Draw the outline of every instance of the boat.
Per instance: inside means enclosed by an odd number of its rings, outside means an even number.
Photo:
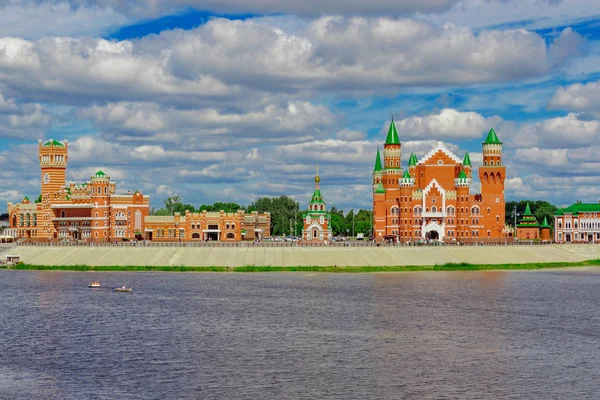
[[[100,282],[96,281],[92,282],[87,286],[90,288],[100,288],[101,286]]]
[[[131,292],[132,290],[132,288],[128,288],[124,285],[120,287],[117,287],[113,288],[114,291],[119,292]]]

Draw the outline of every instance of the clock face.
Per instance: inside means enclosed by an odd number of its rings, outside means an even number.
[[[45,174],[44,174],[43,178],[43,182],[44,184],[48,184],[50,181],[50,177],[48,173],[47,173]]]

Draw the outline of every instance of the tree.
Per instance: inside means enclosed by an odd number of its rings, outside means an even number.
[[[293,225],[294,217],[297,213],[299,209],[299,203],[293,199],[287,196],[273,197],[275,198],[265,197],[259,198],[248,206],[248,212],[257,211],[260,213],[269,212],[271,216],[271,235],[278,235],[293,234],[293,226],[291,231],[289,226]]]
[[[176,207],[181,204],[181,200],[179,196],[171,196],[173,197],[168,197],[164,202],[166,211],[168,212],[168,215],[172,215]]]
[[[7,213],[1,213],[0,216],[0,221],[8,221],[9,219],[9,214]]]

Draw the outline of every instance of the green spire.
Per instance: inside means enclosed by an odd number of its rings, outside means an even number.
[[[470,153],[466,152],[463,161],[463,166],[467,166],[471,167],[472,166],[469,154]]]
[[[385,144],[400,144],[400,143],[397,131],[394,122],[392,117],[392,119],[388,132]]]
[[[529,204],[528,202],[524,213],[523,216],[532,216],[533,214],[531,213]]]
[[[543,223],[541,226],[541,228],[551,228],[547,221],[547,217],[545,215]]]
[[[416,166],[418,162],[417,158],[415,154],[411,152],[411,154],[409,158],[409,167],[414,166]]]
[[[483,144],[502,144],[493,128],[491,128]]]
[[[375,193],[381,193],[385,194],[386,192],[381,182],[380,181],[375,191]]]
[[[324,204],[323,198],[321,194],[320,189],[316,188],[313,193],[310,203],[311,204],[316,204],[314,203],[320,204]]]
[[[458,178],[462,180],[464,179],[464,180],[468,179],[468,178],[464,170],[461,170],[459,174],[459,177]]]
[[[403,179],[411,179],[410,172],[409,174],[408,170],[405,170],[403,175],[402,178]]]
[[[376,162],[375,163],[374,172],[379,172],[383,170],[382,166],[380,154],[379,147],[377,150]]]

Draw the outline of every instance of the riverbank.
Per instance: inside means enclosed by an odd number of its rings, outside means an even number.
[[[484,264],[450,263],[439,265],[426,266],[422,265],[400,266],[299,266],[292,267],[280,266],[255,266],[233,267],[215,266],[211,267],[169,266],[106,266],[72,265],[61,266],[20,264],[15,266],[0,266],[0,269],[18,270],[67,271],[94,272],[129,272],[133,271],[146,272],[228,272],[232,273],[241,272],[245,273],[260,272],[310,272],[333,273],[371,273],[394,272],[443,271],[475,271],[498,270],[526,270],[580,267],[600,267],[600,259],[579,262],[563,263],[559,262],[549,263],[505,264]]]
[[[116,247],[18,246],[8,249],[3,253],[20,256],[23,262],[29,265],[48,266],[85,266],[108,267],[115,266],[131,268],[163,267],[168,268],[178,267],[213,268],[257,268],[286,268],[349,267],[364,268],[397,267],[408,268],[413,266],[431,268],[436,265],[455,264],[488,265],[504,265],[557,263],[562,265],[600,259],[600,245],[538,245],[530,246],[515,246],[376,247],[336,247],[332,248],[316,247],[225,247],[221,248],[205,247]]]

